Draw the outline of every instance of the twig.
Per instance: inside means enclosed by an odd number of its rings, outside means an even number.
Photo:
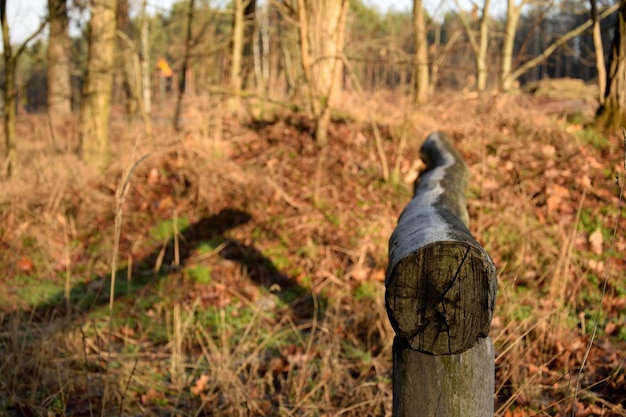
[[[108,349],[106,375],[105,390],[102,401],[102,413],[104,413],[106,408],[106,400],[109,389],[109,376],[113,327],[113,313],[115,293],[115,282],[117,266],[117,260],[119,249],[119,244],[121,236],[121,231],[123,208],[124,201],[130,185],[130,179],[134,171],[142,161],[149,157],[148,153],[137,160],[128,171],[121,186],[117,188],[116,197],[114,237],[114,243],[111,264],[111,278],[109,298],[109,330],[107,338]]]
[[[626,130],[622,126],[623,144],[623,168],[622,175],[616,174],[617,185],[618,189],[618,200],[614,223],[612,238],[602,290],[598,308],[594,318],[594,327],[585,351],[576,379],[576,384],[574,394],[572,400],[572,417],[575,417],[576,411],[576,404],[580,383],[581,376],[590,353],[599,325],[600,315],[610,275],[615,244],[619,223],[621,216],[621,211],[626,173]]]

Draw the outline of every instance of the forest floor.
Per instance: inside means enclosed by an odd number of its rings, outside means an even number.
[[[594,109],[588,100],[548,98],[529,94],[480,96],[470,93],[443,94],[418,110],[390,92],[361,97],[345,94],[343,111],[331,125],[329,144],[321,149],[311,137],[312,124],[304,117],[268,104],[245,102],[239,118],[223,115],[224,100],[188,99],[180,133],[172,132],[164,104],[148,136],[141,121],[126,122],[122,116],[113,118],[110,168],[99,174],[80,162],[72,151],[76,142],[75,124],[69,123],[52,138],[44,115],[22,115],[18,121],[20,169],[0,187],[0,323],[0,416],[166,416],[391,416],[391,348],[393,336],[383,301],[388,240],[420,169],[419,148],[425,136],[438,129],[447,132],[468,164],[471,176],[468,198],[471,231],[492,257],[498,269],[498,296],[491,334],[496,354],[496,416],[626,416],[626,206],[618,199],[624,179],[624,153],[622,132],[600,133],[584,125]],[[377,150],[373,119],[381,137],[384,156]],[[391,175],[383,181],[385,163]]]

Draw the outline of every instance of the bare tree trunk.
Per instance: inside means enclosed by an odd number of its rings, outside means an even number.
[[[141,18],[141,27],[140,31],[141,41],[141,50],[140,54],[141,70],[141,78],[142,94],[145,111],[148,116],[151,114],[152,105],[151,92],[151,80],[150,57],[149,30],[149,22],[146,15],[147,0],[142,0]]]
[[[96,0],[91,3],[91,18],[89,23],[88,42],[89,48],[87,60],[87,68],[82,93],[82,102],[80,114],[79,137],[81,155],[84,161],[101,169],[108,160],[108,141],[112,83],[115,58],[114,54],[115,50],[116,16],[117,0]]]
[[[173,120],[174,129],[177,131],[181,131],[180,121],[180,117],[182,110],[182,102],[186,87],[187,70],[189,66],[189,62],[191,53],[192,33],[192,28],[195,6],[195,0],[190,0],[187,17],[187,26],[185,43],[184,47],[185,49],[178,88],[178,93]]]
[[[343,63],[341,57],[344,48],[345,40],[345,32],[347,15],[349,4],[349,0],[341,0],[334,11],[339,15],[331,16],[327,16],[331,22],[336,22],[332,31],[327,31],[328,41],[322,41],[320,46],[321,60],[319,64],[323,69],[316,73],[318,77],[322,76],[321,83],[318,88],[322,92],[321,113],[316,123],[315,134],[316,141],[321,145],[325,145],[328,141],[328,130],[331,118],[331,106],[335,104],[336,91],[341,88],[343,68]],[[324,27],[323,21],[319,21],[320,26]]]
[[[476,78],[476,87],[478,91],[484,91],[486,87],[487,75],[487,66],[486,61],[488,45],[488,24],[489,18],[488,14],[490,5],[490,0],[484,0],[482,15],[481,14],[479,29],[479,35],[478,42],[470,23],[467,18],[466,14],[462,12],[459,15],[463,24],[475,56]],[[460,5],[458,0],[455,1],[455,2],[460,11]]]
[[[343,69],[342,55],[345,42],[345,33],[347,14],[349,6],[349,0],[298,0],[300,31],[301,63],[305,82],[305,101],[309,112],[316,120],[315,137],[317,142],[321,145],[327,144],[327,133],[331,115],[331,108],[335,103],[337,90],[341,88]]]
[[[413,0],[413,20],[416,51],[414,65],[415,77],[414,102],[419,104],[427,100],[429,92],[429,80],[428,57],[427,53],[428,49],[426,33],[425,14],[422,0]]]
[[[16,119],[16,98],[17,92],[15,80],[16,72],[16,58],[13,54],[11,42],[10,41],[9,28],[7,20],[6,0],[0,0],[0,19],[2,27],[3,47],[3,59],[5,71],[4,106],[4,124],[5,144],[7,155],[3,170],[6,177],[10,177],[16,164],[17,156]]]
[[[136,74],[134,63],[135,49],[133,39],[133,30],[129,14],[129,0],[118,0],[117,11],[117,28],[120,33],[118,34],[121,39],[118,43],[118,62],[121,68],[122,80],[126,103],[126,114],[129,120],[134,116],[137,110],[139,101]]]
[[[619,4],[619,9],[616,29],[610,57],[610,61],[608,75],[608,80],[603,104],[599,108],[596,117],[596,124],[602,128],[615,130],[626,126],[626,0],[621,0]]]
[[[71,66],[70,59],[70,41],[68,29],[69,23],[66,0],[48,0],[49,17],[50,21],[49,26],[49,39],[47,53],[47,82],[48,86],[47,93],[47,110],[50,118],[54,124],[62,123],[64,118],[71,114],[71,96],[70,73]]]
[[[600,21],[597,15],[597,9],[596,0],[590,0],[591,9],[592,31],[593,40],[597,73],[598,85],[598,98],[601,105],[604,103],[604,96],[606,88],[607,77],[605,60],[604,59],[604,52],[600,27]]]
[[[235,95],[229,101],[229,105],[230,111],[234,111],[238,106],[239,96],[235,93],[242,89],[243,83],[243,63],[244,55],[248,55],[252,52],[251,43],[246,41],[246,34],[250,32],[246,29],[246,23],[249,18],[250,8],[252,5],[253,11],[256,4],[255,0],[234,0],[233,31],[231,58],[230,87],[232,91]]]
[[[311,71],[311,62],[309,40],[309,24],[307,16],[307,10],[305,6],[305,0],[298,0],[298,12],[301,58],[301,63],[304,80],[304,95],[305,107],[309,116],[316,117],[319,113],[319,104],[314,96],[314,86]]]
[[[12,174],[17,162],[17,140],[16,131],[17,109],[17,93],[16,76],[17,62],[20,56],[24,51],[28,43],[38,35],[49,22],[45,21],[41,22],[38,28],[21,44],[14,50],[10,38],[10,32],[7,17],[7,0],[0,0],[0,24],[2,32],[3,50],[2,54],[3,58],[5,75],[5,87],[3,92],[4,104],[4,123],[5,147],[7,153],[5,163],[0,168],[5,177],[9,178]]]
[[[486,63],[488,46],[489,36],[488,29],[490,0],[484,0],[483,9],[480,22],[479,37],[479,44],[476,56],[477,84],[477,90],[482,92],[486,89],[488,72]]]
[[[514,80],[510,77],[512,69],[512,59],[516,32],[524,0],[518,5],[515,4],[515,0],[507,0],[507,10],[502,47],[500,61],[499,85],[501,91],[505,92],[510,90]]]
[[[243,32],[242,69],[242,84],[240,88],[247,86],[247,82],[251,79],[250,75],[254,72],[254,45],[258,40],[256,33],[257,24],[256,23],[256,0],[245,0],[243,15]]]

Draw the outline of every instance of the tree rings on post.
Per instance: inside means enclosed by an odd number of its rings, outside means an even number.
[[[437,355],[459,354],[474,346],[480,337],[486,337],[489,332],[495,302],[496,290],[495,268],[492,262],[481,247],[466,242],[442,241],[428,244],[401,260],[387,279],[386,303],[391,323],[398,336],[406,339],[412,349],[426,353]]]

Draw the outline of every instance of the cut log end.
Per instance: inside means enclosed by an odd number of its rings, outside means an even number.
[[[496,295],[496,275],[493,263],[482,247],[477,244],[456,241],[444,242],[439,241],[422,247],[400,261],[387,277],[386,303],[390,320],[398,336],[406,339],[412,349],[435,355],[459,354],[474,346],[478,339],[487,336],[490,328]]]

